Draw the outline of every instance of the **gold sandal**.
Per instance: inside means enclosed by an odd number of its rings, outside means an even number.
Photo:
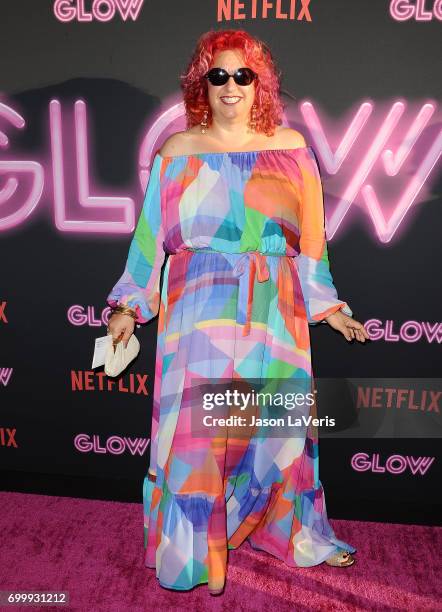
[[[336,552],[325,560],[325,563],[331,566],[338,567],[346,567],[350,566],[355,562],[355,558],[347,551],[345,549],[339,548]]]

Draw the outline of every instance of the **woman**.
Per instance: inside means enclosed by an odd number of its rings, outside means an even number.
[[[244,31],[225,30],[202,35],[182,82],[188,129],[169,137],[154,158],[143,208],[130,249],[124,273],[106,300],[114,310],[108,326],[113,338],[128,342],[136,321],[144,323],[159,313],[150,468],[143,487],[146,567],[155,567],[161,586],[184,591],[205,582],[213,595],[224,591],[228,549],[238,547],[246,538],[254,548],[266,551],[293,566],[312,566],[323,562],[340,567],[352,565],[354,547],[337,539],[327,519],[323,489],[318,477],[317,436],[309,428],[303,437],[236,436],[230,432],[210,437],[195,434],[195,416],[202,410],[194,385],[217,379],[234,381],[292,379],[312,381],[309,324],[326,322],[346,338],[364,342],[369,335],[344,301],[339,300],[329,271],[321,183],[315,155],[299,132],[282,126],[278,76],[268,47]],[[167,253],[161,294],[158,278]]]

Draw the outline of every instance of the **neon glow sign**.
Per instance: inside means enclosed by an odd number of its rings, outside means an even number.
[[[442,0],[430,0],[430,3],[425,0],[415,0],[414,2],[409,0],[391,0],[390,7],[390,15],[397,21],[407,21],[413,18],[417,21],[423,22],[426,21],[431,21],[435,18],[440,21],[442,18]],[[427,9],[432,5],[432,10]]]
[[[383,473],[387,472],[394,475],[398,475],[403,473],[408,469],[412,475],[424,476],[436,458],[423,456],[416,457],[412,456],[404,456],[397,454],[389,456],[385,463],[385,467],[380,464],[380,453],[374,453],[372,458],[366,453],[360,452],[353,455],[351,459],[351,465],[354,470],[358,472],[372,471],[374,473]]]
[[[104,446],[101,446],[101,436],[96,434],[92,435],[84,433],[78,433],[74,439],[74,446],[78,451],[83,453],[90,452],[105,454],[107,453],[119,455],[129,451],[131,455],[144,455],[150,443],[150,438],[132,438],[124,436],[113,435],[107,438]]]
[[[370,340],[374,341],[397,342],[416,343],[422,341],[431,344],[442,344],[442,322],[435,322],[408,320],[399,325],[399,328],[396,332],[395,321],[391,320],[382,321],[378,319],[370,319],[363,324],[370,336]]]
[[[101,310],[100,318],[97,318],[94,306],[87,306],[86,308],[77,304],[68,308],[67,315],[68,321],[75,326],[80,326],[87,325],[91,327],[101,327],[102,325],[107,326],[109,317],[111,313],[110,307],[106,307]]]
[[[429,178],[442,153],[442,129],[430,136],[430,119],[437,123],[436,104],[432,101],[423,104],[405,128],[397,129],[408,105],[400,99],[383,110],[370,101],[361,103],[341,133],[331,137],[312,102],[306,101],[301,103],[298,110],[323,168],[331,175],[340,179],[344,169],[348,177],[342,187],[332,193],[336,203],[333,212],[327,216],[327,238],[331,239],[349,213],[351,208],[365,206],[378,239],[386,244],[390,241],[404,222],[412,206],[428,187]],[[136,221],[134,199],[126,195],[96,195],[99,188],[93,185],[89,173],[89,156],[86,101],[79,99],[74,103],[74,114],[64,119],[61,104],[56,98],[49,101],[49,134],[51,146],[51,156],[46,165],[52,170],[54,223],[60,232],[119,234],[133,233]],[[9,230],[25,222],[36,209],[42,199],[45,182],[45,167],[40,161],[24,159],[22,154],[20,160],[0,159],[0,175],[7,176],[0,190],[0,231]],[[181,102],[172,105],[162,112],[149,128],[140,146],[139,157],[139,182],[143,194],[146,188],[152,156],[159,147],[171,124],[184,118],[184,106]],[[0,101],[0,148],[9,148],[9,139],[1,129],[5,121],[17,129],[25,129],[26,120],[9,105]],[[376,182],[400,176],[401,169],[407,178],[401,179],[402,191],[395,200],[375,188]],[[22,196],[18,176],[30,183],[28,194]],[[336,150],[332,151],[329,141],[338,142]],[[413,157],[412,173],[406,163]]]
[[[143,6],[144,0],[91,0],[90,5],[90,12],[86,9],[84,0],[55,0],[53,10],[55,17],[61,22],[69,22],[75,20],[86,23],[94,20],[102,22],[107,22],[113,19],[118,11],[122,20],[126,21],[130,18],[133,22],[137,19]]]

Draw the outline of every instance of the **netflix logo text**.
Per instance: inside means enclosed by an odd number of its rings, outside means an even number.
[[[147,383],[148,375],[144,374],[132,373],[118,379],[108,378],[104,372],[100,372],[76,370],[71,370],[71,390],[74,392],[111,392],[128,393],[136,395],[148,395]]]
[[[8,323],[8,321],[6,317],[6,309],[7,303],[6,301],[2,301],[1,303],[0,301],[0,323]]]
[[[224,21],[252,19],[267,19],[271,18],[279,20],[304,21],[312,22],[312,17],[310,11],[311,0],[218,0],[217,11],[217,22]]]
[[[420,390],[405,388],[381,387],[382,386],[370,387],[358,386],[357,391],[356,404],[357,408],[374,409],[408,410],[429,413],[440,414],[440,401],[442,392],[438,390],[424,389]]]
[[[18,448],[18,445],[15,439],[16,428],[0,427],[0,447],[11,447]]]

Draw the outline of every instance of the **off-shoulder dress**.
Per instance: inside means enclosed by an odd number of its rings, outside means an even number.
[[[195,421],[203,412],[196,386],[212,381],[302,379],[313,382],[309,325],[317,325],[338,309],[352,317],[348,303],[339,299],[330,272],[325,227],[323,191],[317,158],[311,146],[291,149],[203,153],[168,156],[154,155],[144,201],[123,274],[106,298],[109,305],[126,304],[137,310],[139,322],[145,323],[159,314],[153,404],[150,465],[143,484],[145,565],[154,568],[161,586],[184,591],[205,582],[212,592],[224,588],[229,551],[247,539],[252,547],[266,551],[293,567],[309,567],[322,562],[340,546],[353,553],[357,549],[337,538],[327,518],[324,494],[318,471],[318,439],[315,429],[307,427],[303,436],[252,435],[248,437],[195,435]],[[162,286],[159,277],[164,265]]]

